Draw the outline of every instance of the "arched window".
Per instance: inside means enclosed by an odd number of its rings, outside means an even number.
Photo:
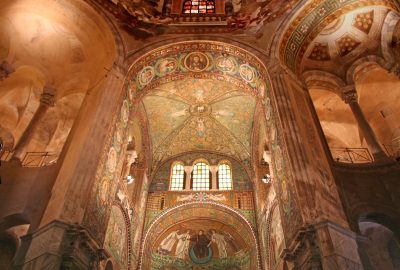
[[[203,162],[199,162],[194,165],[194,166],[192,174],[192,189],[195,190],[209,190],[210,188],[210,175],[209,166],[207,163]]]
[[[211,14],[215,13],[215,1],[213,0],[201,1],[203,0],[187,0],[183,2],[182,14]]]
[[[228,164],[224,163],[218,165],[218,189],[223,190],[231,190],[232,188],[232,177],[231,168]]]
[[[175,163],[172,168],[171,175],[170,190],[183,190],[184,188],[185,173],[183,164],[181,163]]]

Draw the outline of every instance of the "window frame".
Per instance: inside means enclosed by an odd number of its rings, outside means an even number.
[[[216,172],[217,180],[216,178],[217,185],[217,189],[220,190],[226,191],[233,190],[233,175],[231,162],[230,162],[227,160],[223,160],[219,162],[217,166],[217,174]],[[229,182],[230,184],[229,188],[227,188],[221,189],[221,186],[220,182],[221,178],[220,173],[220,166],[222,166],[224,165],[228,166],[229,170]],[[225,182],[227,182],[226,180]]]
[[[176,161],[172,163],[170,170],[170,179],[169,190],[172,191],[185,191],[186,179],[185,165],[184,164],[182,161]],[[173,189],[174,177],[174,169],[176,165],[180,165],[182,166],[183,174],[182,185],[182,189]]]
[[[181,14],[184,15],[215,15],[216,13],[216,1],[214,0],[183,0],[181,6]],[[201,10],[205,10],[205,12],[200,12],[200,2],[206,2],[205,7],[205,9],[201,9]],[[211,9],[209,7],[209,3],[207,2],[213,2],[213,8]],[[185,6],[190,6],[189,12],[184,12],[186,11]],[[195,6],[199,7],[197,9],[198,12],[192,12],[192,11],[196,10],[192,8]],[[197,5],[193,5],[193,2],[197,2],[198,3]],[[185,4],[187,3],[190,2],[190,4],[189,5]],[[208,12],[209,10],[212,10],[212,12]]]
[[[210,165],[208,161],[204,159],[200,159],[193,162],[193,167],[191,175],[191,182],[190,189],[194,191],[204,191],[211,190],[212,188],[212,177],[210,167]],[[194,189],[194,175],[195,169],[197,164],[201,164],[199,163],[203,163],[207,166],[208,172],[208,189],[202,188],[201,187],[201,182],[200,185],[200,189]],[[206,176],[206,174],[203,175]],[[202,180],[201,178],[200,180]]]

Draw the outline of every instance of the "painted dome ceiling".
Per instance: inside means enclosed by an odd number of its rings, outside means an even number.
[[[299,0],[277,0],[243,1],[239,0],[227,1],[198,1],[176,0],[95,0],[115,16],[127,30],[137,38],[143,39],[162,34],[215,33],[223,33],[246,34],[252,36],[262,36],[262,30],[263,26],[276,20],[292,9]],[[185,12],[185,5],[189,2],[194,5],[196,9],[201,9],[202,5],[208,9],[209,5],[213,6],[211,12],[205,11],[203,15],[201,11]]]
[[[325,27],[315,39],[311,43],[306,52],[302,62],[302,70],[312,69],[316,66],[329,72],[338,73],[345,72],[347,66],[364,53],[369,51],[378,49],[380,45],[380,39],[381,31],[384,19],[389,9],[384,7],[365,7],[350,12],[345,15],[338,18]]]
[[[380,39],[385,18],[388,12],[392,10],[398,10],[398,1],[385,0],[379,1],[358,0],[328,1],[317,0],[311,2],[302,8],[296,15],[292,17],[290,23],[281,39],[279,52],[281,60],[286,64],[288,68],[299,75],[306,70],[311,70],[317,68],[340,76],[344,76],[349,66],[358,58],[369,55],[372,52],[378,51],[378,54],[382,54]]]
[[[143,98],[149,124],[149,132],[151,140],[153,155],[153,161],[162,161],[169,157],[190,151],[209,150],[236,157],[241,160],[247,160],[250,155],[250,145],[254,112],[256,104],[256,98],[237,87],[224,81],[211,79],[186,78],[179,81],[174,81],[160,85]]]

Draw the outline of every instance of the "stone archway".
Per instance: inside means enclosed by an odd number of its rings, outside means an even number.
[[[203,269],[220,269],[214,267],[226,267],[224,269],[231,267],[249,267],[249,269],[260,269],[259,252],[257,237],[254,229],[248,220],[238,211],[228,206],[219,203],[208,201],[202,201],[200,202],[190,202],[178,205],[167,210],[157,217],[149,227],[143,238],[141,253],[141,261],[138,269],[149,269],[155,265],[155,267],[175,267],[178,269],[187,269],[182,267],[205,267]],[[230,235],[235,242],[230,247],[230,243],[224,244],[226,248],[226,256],[221,255],[221,244],[215,243],[218,241],[211,241],[209,245],[214,255],[212,261],[196,262],[192,253],[196,242],[192,239],[198,236],[197,232],[199,229],[205,233],[209,230],[214,230],[215,235]],[[159,250],[160,243],[165,243],[165,239],[177,233],[179,237],[186,233],[190,234],[192,242],[188,248],[187,253],[182,256],[169,256],[167,252],[163,252]],[[173,242],[170,246],[170,251],[178,249]],[[190,229],[186,222],[190,222]]]
[[[123,146],[127,144],[128,138],[127,133],[129,123],[135,116],[144,96],[151,92],[158,86],[171,82],[178,82],[185,78],[204,80],[208,79],[232,84],[248,95],[257,99],[257,104],[262,106],[263,100],[270,88],[269,77],[264,63],[253,54],[245,49],[222,42],[206,40],[192,40],[194,41],[178,42],[158,47],[141,55],[132,64],[125,79],[124,92],[119,97],[120,108],[115,113],[114,128],[110,129],[109,138],[99,162],[99,172],[96,176],[92,197],[90,198],[89,207],[85,214],[84,223],[99,239],[104,239],[104,230],[109,212],[111,201],[106,201],[103,206],[98,203],[102,201],[100,197],[112,198],[116,191],[119,172],[121,171],[125,153]],[[200,55],[203,65],[196,68],[191,60]],[[155,160],[154,156],[147,166],[149,170],[154,169],[160,160]],[[113,187],[103,191],[101,184],[105,178],[108,182],[107,187]],[[250,155],[246,155],[246,162],[250,160]],[[152,141],[148,149],[152,150]],[[223,64],[224,61],[233,65]],[[221,60],[221,66],[216,64]],[[267,106],[273,107],[272,103]],[[237,153],[241,153],[240,148]]]

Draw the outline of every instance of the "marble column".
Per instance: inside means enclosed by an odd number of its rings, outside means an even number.
[[[185,185],[184,190],[191,190],[191,175],[193,170],[193,166],[184,166],[184,170],[186,175],[185,181]]]
[[[216,190],[218,189],[217,180],[218,165],[210,165],[209,168],[210,168],[211,176],[211,184],[212,182],[211,188],[212,190]]]
[[[33,136],[37,130],[39,124],[43,121],[47,111],[51,107],[53,107],[55,103],[55,99],[56,89],[49,86],[45,86],[41,95],[40,100],[40,104],[34,115],[31,120],[18,142],[14,148],[14,152],[13,157],[22,161],[25,153],[26,148],[32,140]]]
[[[385,161],[390,160],[380,145],[377,139],[362,110],[358,102],[357,93],[354,85],[348,85],[342,89],[342,97],[345,102],[349,105],[361,131],[367,143],[373,157],[376,162]]]
[[[0,65],[0,81],[1,81],[7,78],[12,73],[15,71],[11,64],[6,61],[3,61]]]

